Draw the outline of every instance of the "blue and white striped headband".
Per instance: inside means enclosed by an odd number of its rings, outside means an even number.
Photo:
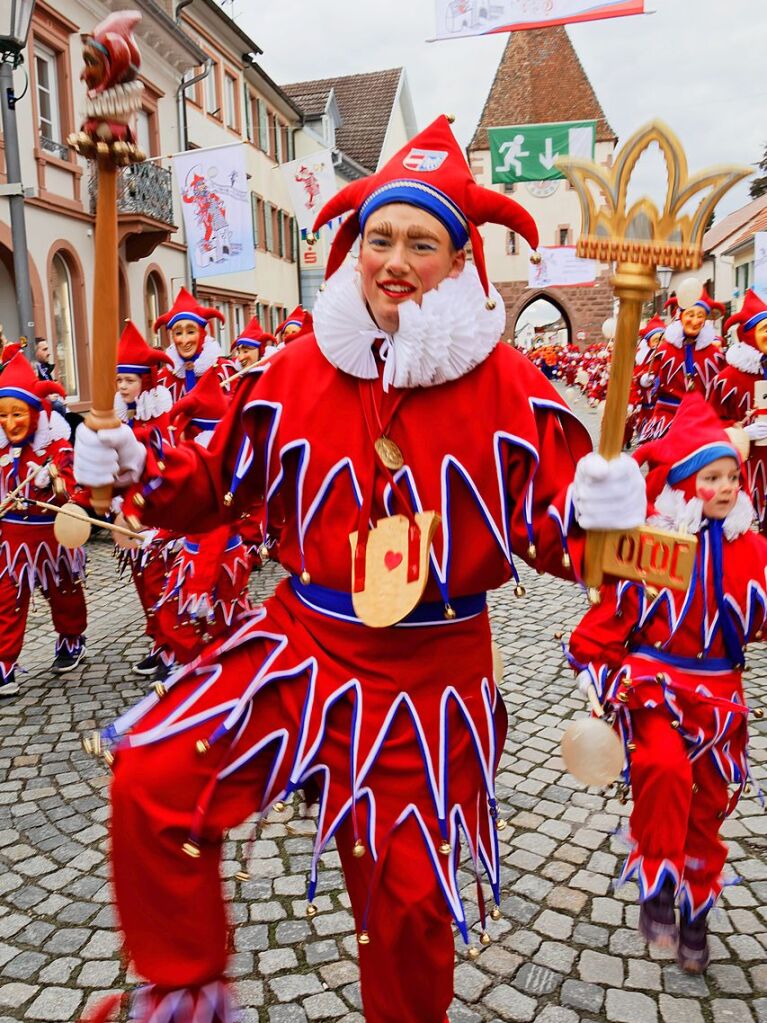
[[[455,249],[462,249],[469,240],[468,220],[457,205],[441,190],[417,180],[401,179],[388,182],[377,189],[364,201],[359,211],[360,230],[363,234],[367,220],[374,211],[385,205],[392,203],[404,203],[422,209],[436,217],[447,230]]]
[[[37,410],[41,410],[42,406],[41,400],[33,393],[20,388],[12,387],[0,387],[0,398],[15,398],[24,402]]]
[[[695,474],[712,462],[723,457],[733,457],[740,465],[740,458],[736,449],[732,446],[723,442],[714,442],[704,446],[675,464],[668,473],[667,481],[671,486]]]
[[[168,321],[167,326],[169,330],[178,322],[182,320],[189,320],[194,322],[201,326],[206,327],[208,322],[206,319],[192,312],[185,311],[177,313]]]

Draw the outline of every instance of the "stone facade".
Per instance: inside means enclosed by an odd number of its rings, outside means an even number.
[[[513,338],[515,325],[521,312],[534,301],[544,298],[556,305],[562,312],[569,330],[571,340],[576,342],[582,348],[602,338],[602,323],[613,315],[613,292],[609,282],[609,276],[606,272],[599,275],[594,286],[557,288],[535,291],[528,288],[526,281],[511,281],[495,283],[507,308],[507,322],[506,337]],[[580,331],[586,334],[585,340],[579,342],[577,338]]]

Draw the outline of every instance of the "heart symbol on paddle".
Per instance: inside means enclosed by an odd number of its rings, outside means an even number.
[[[384,559],[384,564],[388,571],[393,571],[402,563],[403,557],[403,553],[390,550],[386,552]]]

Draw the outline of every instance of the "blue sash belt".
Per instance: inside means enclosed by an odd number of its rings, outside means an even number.
[[[312,583],[303,584],[299,577],[294,575],[289,580],[294,592],[301,602],[313,610],[326,615],[363,624],[357,616],[354,610],[351,593],[331,589]],[[486,609],[486,593],[482,593],[455,598],[450,601],[450,606],[455,612],[455,618],[445,619],[445,603],[441,601],[425,602],[418,605],[410,614],[397,624],[399,626],[449,624],[455,621],[467,620],[480,614]]]
[[[36,515],[13,512],[7,512],[0,519],[0,527],[3,521],[11,523],[26,525],[48,525],[54,522],[55,516],[51,514]]]
[[[705,657],[701,658],[684,656],[657,649],[651,646],[638,646],[629,652],[642,655],[670,666],[689,671],[708,672],[730,672],[737,670],[727,658],[719,658]]]

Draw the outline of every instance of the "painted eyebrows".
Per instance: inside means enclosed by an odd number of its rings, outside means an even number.
[[[405,232],[406,236],[409,240],[428,240],[436,242],[440,241],[439,236],[427,227],[415,224],[408,227]],[[365,234],[375,234],[390,238],[394,236],[394,230],[390,221],[382,220],[371,224]]]

